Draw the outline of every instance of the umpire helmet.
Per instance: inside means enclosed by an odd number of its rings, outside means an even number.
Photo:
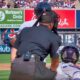
[[[52,32],[53,30],[56,34],[57,32],[57,28],[59,19],[59,15],[54,11],[51,10],[51,5],[49,3],[45,2],[42,2],[38,3],[34,10],[34,12],[38,18],[37,22],[32,26],[38,25],[36,24],[39,22],[45,22],[46,23],[53,22],[53,27]]]
[[[38,3],[34,10],[34,11],[36,15],[37,16],[41,15],[44,11],[48,11],[47,12],[51,11],[51,5],[49,3],[45,2],[42,2]]]
[[[71,62],[75,64],[79,59],[79,52],[77,48],[73,46],[68,46],[64,47],[61,51],[61,57],[62,61],[66,63]]]

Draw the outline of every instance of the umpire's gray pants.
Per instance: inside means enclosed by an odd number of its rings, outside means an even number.
[[[50,69],[46,68],[45,64],[41,61],[40,61],[38,57],[34,57],[36,58],[29,60],[31,61],[23,61],[23,57],[19,57],[21,58],[16,58],[12,64],[11,67],[11,72],[9,80],[55,80],[56,72],[52,72]]]

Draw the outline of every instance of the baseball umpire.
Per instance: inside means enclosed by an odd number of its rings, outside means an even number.
[[[33,27],[28,28],[24,28],[17,37],[16,41],[11,51],[11,59],[12,63],[11,68],[10,80],[55,80],[56,73],[56,69],[59,63],[59,54],[58,56],[57,51],[61,43],[61,39],[55,31],[55,27],[57,27],[58,22],[58,18],[59,18],[57,14],[53,11],[52,12],[51,7],[48,3],[44,2],[42,2],[38,4],[34,11],[35,11],[36,17],[37,15],[37,20],[33,26]],[[50,54],[51,62],[51,66],[49,70],[45,65],[46,64],[42,61]],[[39,23],[39,26],[37,26],[37,23]]]

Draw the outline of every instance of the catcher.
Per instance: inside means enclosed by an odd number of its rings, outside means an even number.
[[[57,70],[58,74],[56,78],[58,78],[55,80],[80,80],[80,67],[76,65],[76,64],[79,59],[79,52],[77,48],[73,46],[68,46],[64,47],[61,51],[61,59],[62,61],[59,65],[58,69]]]

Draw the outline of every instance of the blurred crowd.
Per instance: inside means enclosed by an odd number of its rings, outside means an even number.
[[[40,2],[46,1],[47,2],[53,7],[51,8],[78,8],[79,10],[80,6],[80,0],[0,0],[0,8],[33,8]]]

